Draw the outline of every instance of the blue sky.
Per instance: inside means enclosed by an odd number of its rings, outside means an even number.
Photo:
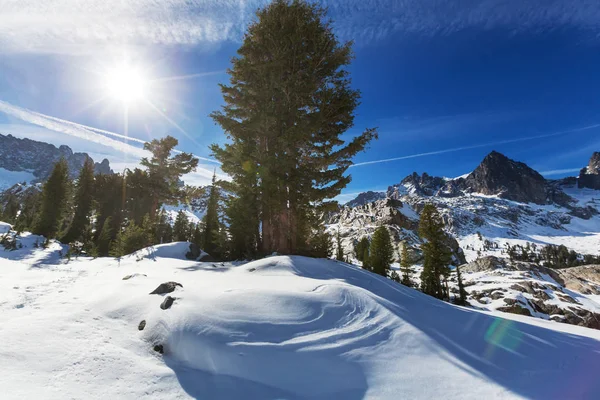
[[[349,200],[357,191],[383,190],[414,171],[452,177],[468,173],[493,149],[526,163],[550,177],[574,175],[600,147],[600,2],[581,0],[527,1],[325,0],[336,31],[343,40],[355,40],[356,59],[350,68],[354,86],[362,91],[362,102],[357,112],[355,128],[347,133],[348,138],[368,127],[379,126],[380,139],[355,159],[357,165],[349,170],[354,179],[339,200]],[[180,139],[179,149],[210,159],[208,144],[224,142],[224,135],[207,115],[223,104],[217,83],[227,81],[226,69],[256,8],[265,1],[167,0],[160,2],[148,0],[89,0],[75,7],[69,0],[25,1],[4,5],[0,21],[0,131],[71,146],[76,150],[90,152],[95,158],[107,156],[116,167],[128,166],[140,157],[141,141],[170,134]],[[153,82],[146,91],[148,101],[130,102],[126,129],[123,103],[105,95],[106,71],[123,62],[124,56]],[[208,181],[216,164],[203,160],[199,172],[189,181],[200,184]],[[122,134],[138,139],[123,144]]]

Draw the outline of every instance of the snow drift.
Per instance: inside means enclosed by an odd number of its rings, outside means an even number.
[[[154,258],[86,259],[39,264],[46,249],[29,249],[32,257],[0,260],[0,367],[4,398],[208,398],[212,399],[251,398],[261,399],[336,398],[599,398],[600,384],[595,375],[600,367],[600,332],[559,323],[458,307],[442,302],[351,265],[328,260],[277,256],[240,265],[189,261],[179,255],[179,243],[156,252]],[[159,307],[164,297],[148,294],[161,283],[171,281],[183,284],[170,294],[176,300],[168,311]],[[157,344],[164,346],[164,356],[151,350]],[[142,332],[137,327],[141,319],[147,322]],[[0,252],[0,257],[10,256],[10,252]]]

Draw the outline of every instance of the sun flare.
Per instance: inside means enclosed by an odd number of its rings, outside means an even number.
[[[148,84],[148,80],[140,69],[127,65],[123,65],[112,69],[107,72],[105,84],[107,92],[111,97],[124,103],[130,103],[145,98]]]

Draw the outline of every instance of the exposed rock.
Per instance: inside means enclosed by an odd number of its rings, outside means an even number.
[[[585,266],[581,266],[562,269],[556,271],[560,278],[562,285],[569,289],[577,291],[586,294],[600,295],[600,265],[587,265]]]
[[[143,320],[139,323],[138,328],[138,330],[141,331],[145,328],[146,324],[146,322],[147,321]]]
[[[378,192],[368,191],[359,194],[356,198],[346,203],[345,206],[350,208],[363,205],[379,200],[384,199],[386,196],[385,192]]]
[[[502,259],[492,256],[487,256],[478,259],[470,263],[460,266],[461,272],[474,272],[491,271],[497,269],[506,267],[506,260]]]
[[[197,259],[199,260],[197,261],[206,262],[211,262],[216,261],[216,259],[210,255],[206,253],[205,253]]]
[[[194,243],[190,243],[189,250],[185,255],[186,259],[191,260],[197,260],[200,256],[202,252],[202,251],[198,245]]]
[[[170,296],[167,296],[162,303],[161,302],[160,308],[164,310],[168,309],[171,307],[175,300],[176,299]]]
[[[153,349],[154,351],[160,353],[160,354],[164,354],[164,349],[162,344],[158,344],[153,347]]]
[[[593,189],[600,190],[600,152],[594,152],[591,158],[587,167],[582,169],[579,176],[578,181],[578,188],[588,188]]]
[[[165,294],[173,292],[178,286],[183,287],[181,284],[176,282],[171,281],[169,282],[163,283],[158,286],[154,291],[150,292],[150,294]]]
[[[514,304],[514,305],[506,307],[499,307],[497,310],[499,311],[516,314],[520,315],[531,316],[531,312],[528,309],[521,306],[517,304]]]
[[[527,203],[545,204],[547,199],[546,192],[546,181],[543,176],[523,163],[514,161],[503,155],[497,152],[493,151],[485,157],[481,164],[464,180],[465,186],[474,192],[490,195],[497,195],[502,198],[513,200],[518,202]]]

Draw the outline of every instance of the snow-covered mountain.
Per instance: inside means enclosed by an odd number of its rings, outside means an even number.
[[[42,238],[23,233],[16,251],[0,251],[0,313],[3,317],[0,332],[0,382],[3,399],[46,398],[186,399],[191,398],[224,399],[398,399],[563,398],[592,399],[600,397],[600,382],[594,373],[600,368],[600,331],[523,316],[456,306],[435,299],[352,265],[329,260],[279,256],[247,263],[213,263],[185,260],[188,243],[175,243],[147,248],[125,258],[64,259],[65,247],[54,241],[46,249],[34,246]]]
[[[66,144],[57,148],[54,145],[25,138],[21,139],[13,136],[0,134],[0,189],[4,189],[20,182],[41,182],[49,176],[55,163],[62,158],[66,160],[69,167],[69,172],[73,179],[77,176],[86,159],[91,158],[85,153],[74,153]],[[95,173],[112,173],[108,159],[95,163]]]
[[[454,254],[454,264],[458,265],[488,256],[504,259],[521,247],[531,254],[540,254],[546,245],[563,246],[572,251],[577,263],[581,265],[584,255],[600,256],[600,190],[595,190],[592,184],[598,170],[599,153],[595,153],[588,166],[579,177],[556,180],[547,180],[525,164],[514,161],[497,152],[492,152],[467,176],[451,179],[415,173],[388,188],[385,198],[368,203],[359,202],[353,207],[346,205],[328,218],[329,230],[333,233],[340,232],[345,254],[355,261],[354,246],[363,236],[370,237],[378,226],[386,225],[393,236],[398,261],[402,242],[409,246],[411,257],[418,267],[420,260],[420,240],[417,234],[419,214],[425,204],[430,203],[437,207],[445,222],[449,242]],[[507,282],[524,279],[520,268],[508,267],[513,263],[503,260],[495,265],[508,266],[499,270],[508,277]],[[488,290],[483,283],[488,282],[489,274],[472,275],[472,289],[479,292]],[[523,307],[528,309],[531,315],[549,318],[553,316],[552,310],[546,307],[547,312],[536,309],[534,303],[523,302]],[[564,286],[554,278],[542,279],[547,290],[565,290]],[[488,309],[492,307],[479,303],[480,292],[471,296],[471,304]],[[558,295],[542,299],[545,304],[562,301]],[[530,270],[541,269],[543,261],[529,262]],[[585,311],[595,313],[600,310],[595,303]],[[509,289],[512,284],[508,283],[506,287],[500,285],[497,289]],[[577,301],[568,306],[579,308]],[[496,307],[507,307],[506,301]],[[571,322],[582,322],[573,316]],[[509,307],[505,311],[520,311]],[[600,286],[600,276],[595,280]],[[560,268],[568,265],[553,265]],[[596,326],[593,322],[586,325]]]

